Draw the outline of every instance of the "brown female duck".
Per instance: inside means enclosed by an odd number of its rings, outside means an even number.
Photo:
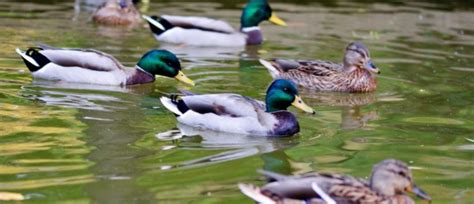
[[[364,180],[345,175],[324,173],[314,173],[296,176],[287,176],[278,174],[271,172],[261,172],[266,176],[275,181],[260,188],[247,184],[239,184],[239,187],[243,193],[258,202],[267,203],[302,203],[303,200],[307,203],[327,203],[350,204],[366,203],[387,204],[411,204],[415,202],[404,192],[412,192],[421,198],[427,200],[431,200],[430,196],[417,187],[414,183],[411,171],[406,164],[400,161],[392,159],[387,159],[374,166],[371,176],[369,181]]]
[[[135,24],[141,21],[140,15],[139,13],[133,4],[131,0],[108,0],[105,5],[97,10],[93,15],[92,19],[97,23],[105,25],[128,25]]]
[[[346,48],[344,58],[342,64],[318,60],[311,61],[275,59],[270,61],[259,60],[270,72],[273,78],[280,78],[290,80],[299,85],[308,88],[319,91],[348,92],[368,92],[375,91],[377,86],[376,75],[380,73],[379,69],[372,63],[368,48],[363,44],[359,42],[352,42]]]

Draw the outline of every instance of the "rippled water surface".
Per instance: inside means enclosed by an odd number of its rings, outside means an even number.
[[[0,126],[0,191],[17,192],[26,195],[28,203],[132,203],[253,203],[237,190],[237,182],[264,183],[255,169],[265,169],[287,174],[314,171],[347,173],[366,178],[373,164],[385,158],[396,158],[409,163],[419,186],[432,195],[434,203],[474,203],[474,16],[472,3],[459,1],[443,4],[421,3],[354,3],[335,1],[301,1],[294,3],[271,1],[274,10],[289,23],[289,28],[277,27],[268,23],[261,24],[266,40],[263,46],[240,49],[193,48],[181,46],[159,45],[144,24],[134,28],[113,28],[94,25],[89,19],[98,1],[11,1],[0,1]],[[373,60],[382,69],[377,92],[370,94],[343,94],[317,93],[301,90],[304,99],[319,112],[314,116],[296,111],[302,130],[298,136],[281,139],[272,139],[208,132],[176,124],[174,116],[165,110],[158,101],[159,97],[183,88],[199,93],[233,92],[261,99],[272,78],[256,59],[276,57],[341,61],[345,44],[354,40],[363,41],[370,48]],[[16,47],[25,48],[38,42],[63,47],[93,48],[110,53],[127,65],[133,66],[146,50],[162,47],[173,51],[180,57],[188,75],[198,83],[191,88],[169,79],[160,78],[153,84],[125,88],[74,84],[32,80],[28,71],[14,51]],[[243,1],[185,2],[153,0],[140,6],[144,14],[203,15],[227,20],[237,27]]]

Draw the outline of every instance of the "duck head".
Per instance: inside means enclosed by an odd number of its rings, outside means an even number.
[[[241,28],[249,28],[258,26],[262,21],[268,20],[273,23],[282,26],[286,26],[287,24],[274,13],[268,3],[267,0],[250,0],[243,10],[241,17]]]
[[[145,53],[137,64],[137,67],[150,74],[154,76],[159,75],[177,79],[177,80],[189,85],[193,86],[196,84],[190,79],[181,71],[181,67],[179,59],[172,53],[166,50],[152,50]]]
[[[283,79],[279,79],[272,82],[272,83],[267,90],[266,97],[266,106],[267,112],[272,112],[281,110],[285,110],[292,105],[299,109],[300,109],[306,112],[314,114],[316,112],[312,108],[306,105],[298,94],[298,91],[295,85],[291,82]]]
[[[389,196],[403,195],[407,192],[415,193],[419,197],[425,200],[431,201],[431,197],[426,193],[422,190],[416,186],[413,180],[412,174],[410,170],[406,164],[398,160],[391,159],[387,159],[379,163],[373,167],[373,169],[370,180],[370,187],[382,195]]]
[[[354,69],[352,68],[363,69],[364,69],[370,72],[368,73],[379,74],[380,70],[373,64],[371,60],[369,51],[367,47],[363,44],[359,42],[352,42],[346,47],[345,54],[343,62],[346,69]]]

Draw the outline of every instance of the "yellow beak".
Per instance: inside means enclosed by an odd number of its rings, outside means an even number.
[[[195,86],[195,82],[190,79],[181,71],[179,71],[177,75],[173,78],[177,79],[177,80],[189,85],[194,86]]]
[[[271,18],[270,16],[269,21],[277,25],[283,26],[287,26],[286,22],[281,19],[277,16],[275,15],[277,14],[272,13]]]
[[[297,108],[305,112],[315,114],[315,111],[310,107],[304,103],[300,96],[296,95],[294,100],[291,105],[292,105]]]

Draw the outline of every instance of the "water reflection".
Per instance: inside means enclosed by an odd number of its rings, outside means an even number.
[[[314,104],[317,106],[332,106],[339,107],[341,111],[341,128],[344,130],[348,130],[367,129],[369,121],[378,119],[377,109],[373,109],[369,111],[365,111],[364,109],[377,101],[377,95],[374,93],[351,94],[339,93],[332,93],[316,92],[306,89],[301,90],[303,96],[307,99],[308,103]]]
[[[219,153],[187,161],[182,162],[178,164],[170,165],[165,164],[160,167],[164,170],[175,168],[186,168],[195,167],[239,159],[265,153],[287,148],[298,144],[297,139],[285,139],[275,138],[244,135],[229,133],[218,132],[200,129],[178,123],[176,129],[156,134],[157,139],[164,141],[168,141],[179,140],[179,142],[175,142],[173,146],[164,146],[163,151],[174,149],[190,151],[191,150],[222,150]]]
[[[111,111],[114,109],[123,109],[122,107],[115,105],[110,105],[107,103],[125,103],[121,99],[106,93],[109,92],[118,92],[125,93],[129,92],[126,88],[117,86],[105,86],[89,84],[83,84],[62,82],[34,80],[31,85],[26,85],[22,87],[22,96],[29,99],[42,102],[47,105],[59,106],[67,108],[102,111]]]
[[[165,43],[161,43],[158,49],[163,49],[168,50],[176,54],[181,58],[191,62],[187,68],[204,67],[233,67],[233,64],[223,63],[221,62],[224,61],[239,60],[240,67],[246,67],[245,62],[251,60],[258,63],[259,62],[254,59],[258,59],[260,52],[267,52],[262,50],[262,47],[258,45],[254,46],[238,47],[201,47],[182,45],[171,44]]]
[[[142,138],[146,131],[136,127],[144,117],[144,110],[140,105],[143,99],[140,94],[146,94],[154,90],[154,84],[149,85],[132,87],[103,86],[97,85],[35,80],[32,84],[22,87],[22,95],[33,100],[41,101],[47,105],[77,109],[76,119],[87,126],[83,132],[87,136],[85,140],[88,146],[94,147],[87,158],[96,164],[89,168],[96,181],[86,185],[86,191],[94,202],[103,203],[112,201],[125,203],[142,199],[149,201],[154,199],[146,190],[136,185],[134,180],[140,173],[135,160],[130,158],[138,158],[150,154],[145,150],[131,148],[129,145]]]
[[[162,43],[159,48],[168,50],[178,55],[179,55],[188,60],[195,62],[195,60],[203,59],[207,59],[212,60],[212,59],[227,60],[237,59],[239,53],[245,50],[243,47],[201,47],[181,45]]]

